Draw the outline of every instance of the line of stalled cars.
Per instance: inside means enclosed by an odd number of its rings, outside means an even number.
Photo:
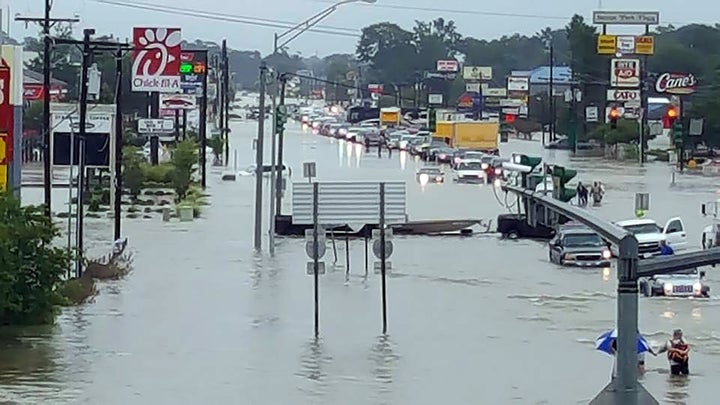
[[[316,118],[307,124],[312,127],[313,133],[323,136],[331,137],[365,145],[369,147],[379,147],[404,151],[425,161],[429,165],[419,169],[416,175],[418,181],[422,183],[441,183],[445,181],[446,173],[436,165],[446,165],[452,172],[454,181],[462,183],[490,183],[503,178],[503,163],[510,160],[494,155],[485,153],[481,151],[453,148],[441,139],[433,138],[432,133],[419,127],[397,127],[380,130],[378,120],[369,120],[354,124],[344,122],[338,117],[327,116]]]

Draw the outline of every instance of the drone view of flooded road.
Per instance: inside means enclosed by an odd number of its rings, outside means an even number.
[[[200,219],[187,223],[152,220],[124,220],[124,230],[134,254],[134,271],[125,279],[99,283],[99,292],[92,302],[63,310],[53,327],[5,329],[0,337],[0,403],[174,404],[181,403],[234,404],[563,404],[588,403],[610,380],[613,357],[595,350],[595,338],[615,327],[617,282],[614,268],[566,268],[549,263],[547,242],[503,239],[495,232],[496,215],[510,211],[513,199],[491,184],[419,184],[415,174],[425,163],[403,152],[365,153],[365,147],[300,131],[296,124],[287,124],[285,163],[294,170],[290,182],[302,182],[302,162],[317,161],[317,180],[405,181],[407,185],[407,203],[409,219],[478,219],[484,223],[470,236],[396,236],[387,284],[388,335],[381,335],[381,276],[365,269],[363,239],[350,239],[350,271],[346,278],[345,241],[337,241],[337,260],[330,249],[324,258],[329,271],[320,277],[320,340],[313,336],[313,277],[306,275],[305,241],[301,238],[278,238],[275,257],[252,253],[254,176],[239,176],[235,182],[222,182],[219,169],[212,168],[207,179],[211,204]],[[571,159],[566,151],[544,151],[537,141],[512,140],[501,145],[501,156],[524,152],[577,170],[581,182],[603,181],[607,194],[601,206],[586,208],[612,221],[633,218],[635,192],[651,193],[648,215],[662,224],[671,217],[683,217],[691,250],[700,248],[705,221],[699,203],[716,199],[720,181],[706,177],[679,174],[673,187],[668,163],[621,163],[591,158]],[[715,295],[720,289],[720,275],[709,266],[706,279],[711,299],[640,298],[640,330],[654,348],[663,345],[675,328],[681,328],[693,348],[690,379],[671,378],[665,356],[648,357],[642,383],[662,403],[712,403],[720,368],[720,302]],[[257,124],[234,121],[230,138],[239,171],[254,163],[252,144]],[[86,236],[90,250],[110,244],[111,220],[99,219],[87,222]],[[41,203],[41,189],[26,189],[22,198],[29,203]],[[61,210],[67,192],[56,190],[56,210]],[[289,184],[282,211],[290,213]]]

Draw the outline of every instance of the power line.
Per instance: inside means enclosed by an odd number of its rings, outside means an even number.
[[[222,14],[193,9],[164,6],[159,6],[150,4],[120,1],[114,0],[88,0],[92,2],[134,9],[153,11],[173,15],[180,15],[217,21],[221,21],[272,28],[279,28],[288,29],[296,26],[296,23],[287,21],[260,18],[256,17]],[[360,37],[359,31],[346,28],[338,27],[323,26],[308,29],[307,31],[325,34],[351,37],[356,38]]]

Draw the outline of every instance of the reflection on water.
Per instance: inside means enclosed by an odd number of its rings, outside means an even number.
[[[612,272],[611,268],[607,267],[602,269],[602,279],[604,282],[608,282],[610,280],[611,276],[611,272]]]
[[[327,393],[328,387],[326,368],[328,364],[332,361],[332,357],[327,354],[321,339],[317,338],[313,338],[303,347],[303,351],[300,358],[300,369],[297,375],[305,379],[306,384],[302,384],[297,388],[309,394],[315,396],[321,396]]]
[[[399,157],[400,165],[401,170],[405,170],[407,165],[407,158],[408,154],[407,151],[400,151]]]
[[[345,141],[346,147],[346,160],[347,166],[348,168],[352,167],[351,165],[353,154],[354,147],[352,142]]]
[[[689,397],[690,377],[686,376],[677,376],[669,375],[667,382],[667,390],[665,396],[665,401],[672,404],[686,404]]]
[[[384,394],[388,394],[392,392],[392,385],[394,378],[394,373],[397,367],[399,356],[394,353],[394,344],[388,335],[382,335],[377,338],[377,342],[372,347],[369,356],[369,360],[373,362],[372,374],[376,383],[377,391],[378,395],[382,397]]]
[[[354,145],[355,156],[356,158],[355,164],[358,169],[360,166],[361,159],[363,154],[363,149],[364,149],[363,145],[362,145],[358,143]]]

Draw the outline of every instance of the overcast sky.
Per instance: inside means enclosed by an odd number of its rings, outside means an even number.
[[[705,16],[717,16],[720,9],[720,3],[712,0],[694,0],[692,6],[683,6],[679,2],[648,0],[633,0],[631,9],[627,7],[628,0],[516,0],[512,1],[428,0],[377,0],[376,4],[345,4],[318,26],[341,29],[345,36],[307,32],[291,43],[290,50],[308,56],[316,54],[322,56],[334,53],[349,53],[354,52],[361,27],[384,21],[395,22],[407,29],[411,28],[415,20],[430,20],[441,16],[455,21],[462,35],[490,39],[515,33],[531,35],[545,27],[559,28],[565,25],[572,14],[578,13],[589,19],[592,11],[601,4],[604,10],[630,10],[661,11],[661,22],[681,25],[693,22],[715,23]],[[94,27],[98,34],[113,33],[123,38],[131,36],[131,26],[180,26],[183,31],[183,38],[190,40],[201,39],[219,42],[225,37],[230,47],[238,49],[257,49],[264,53],[271,52],[273,33],[282,33],[284,28],[265,27],[132,8],[100,3],[104,1],[130,3],[138,3],[216,13],[229,18],[240,17],[289,22],[300,22],[333,3],[324,0],[54,0],[53,17],[68,17],[78,13],[81,19],[77,33],[83,28]],[[8,5],[12,15],[17,13],[38,16],[42,14],[44,0],[0,0],[6,17]],[[11,23],[12,37],[20,38],[37,33],[37,26],[26,30],[23,24]],[[616,27],[613,32],[641,32],[641,27],[624,28]],[[500,14],[518,14],[513,16]]]

